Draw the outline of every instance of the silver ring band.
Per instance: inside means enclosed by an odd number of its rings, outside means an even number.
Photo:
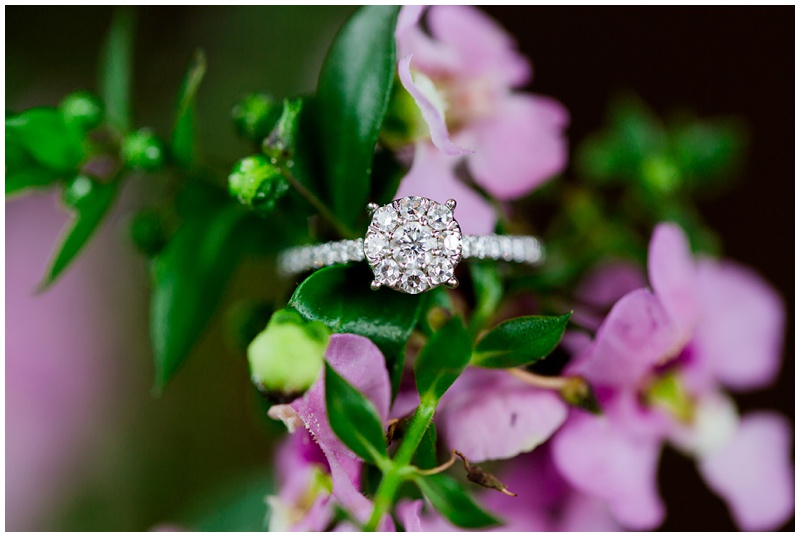
[[[321,244],[293,247],[282,252],[279,257],[278,266],[281,274],[288,276],[331,265],[365,261],[364,246],[364,239],[356,239],[329,242]],[[535,265],[540,264],[544,258],[544,249],[540,240],[532,236],[510,235],[493,235],[467,235],[463,237],[462,259],[498,260]]]

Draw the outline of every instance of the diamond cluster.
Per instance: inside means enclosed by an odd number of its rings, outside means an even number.
[[[429,290],[452,279],[455,268],[462,256],[462,237],[460,228],[453,215],[453,210],[448,206],[423,197],[405,197],[379,208],[374,213],[364,241],[364,253],[375,275],[375,283],[408,293],[415,294]]]

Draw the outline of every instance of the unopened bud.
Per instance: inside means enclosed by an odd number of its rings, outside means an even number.
[[[141,129],[141,130],[128,134],[122,142],[121,154],[123,161],[128,167],[148,171],[156,171],[164,164],[164,150],[163,145],[159,138],[148,129]]]
[[[303,99],[284,99],[280,115],[273,129],[264,141],[262,149],[266,155],[272,158],[288,160],[287,165],[291,164],[300,122],[300,116],[303,106]]]
[[[263,394],[271,400],[278,403],[288,402],[302,395],[315,381],[323,368],[324,356],[330,336],[330,330],[323,323],[312,321],[305,321],[295,310],[285,309],[275,313],[264,330],[250,343],[247,352],[252,380]]]
[[[81,174],[76,176],[67,183],[62,194],[62,201],[65,206],[69,208],[79,210],[82,206],[84,202],[93,192],[97,187],[95,180],[85,175]]]
[[[259,212],[265,213],[274,209],[276,202],[289,190],[289,183],[277,166],[264,156],[254,155],[240,160],[234,167],[228,179],[229,192],[243,204],[248,206]]]
[[[75,125],[82,131],[86,132],[100,125],[104,116],[104,107],[102,101],[95,95],[89,92],[82,91],[70,94],[64,99],[60,105],[61,112],[66,123]]]
[[[159,253],[167,243],[168,237],[164,219],[158,212],[152,209],[144,209],[135,214],[130,223],[130,233],[131,239],[134,245],[139,252],[148,257],[152,257]]]
[[[259,142],[269,135],[281,113],[281,105],[270,95],[261,93],[247,95],[232,108],[232,116],[237,132],[245,139],[255,142]]]

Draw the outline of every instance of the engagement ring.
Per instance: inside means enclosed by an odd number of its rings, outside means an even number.
[[[278,266],[283,274],[290,275],[330,265],[367,260],[374,274],[371,289],[376,290],[383,286],[411,294],[418,294],[443,284],[451,288],[457,287],[458,281],[454,275],[455,268],[462,259],[488,259],[537,265],[542,262],[544,255],[543,246],[537,237],[508,235],[462,235],[460,226],[454,217],[456,202],[453,198],[442,204],[424,197],[415,196],[402,198],[380,207],[376,203],[368,206],[372,219],[364,239],[344,240],[315,245],[293,247],[281,253]]]

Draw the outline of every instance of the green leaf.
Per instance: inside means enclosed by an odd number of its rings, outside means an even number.
[[[189,215],[183,222],[162,252],[154,258],[152,269],[153,288],[151,298],[151,334],[156,369],[155,390],[160,391],[177,371],[186,358],[194,343],[208,323],[222,298],[227,282],[235,269],[242,252],[242,247],[236,236],[238,226],[245,221],[246,212],[235,205],[225,204]]]
[[[316,96],[317,116],[322,163],[334,214],[353,226],[363,214],[370,188],[371,167],[378,136],[387,108],[395,73],[395,44],[394,31],[399,8],[395,6],[364,6],[350,18],[337,35],[328,53],[320,74]]]
[[[393,394],[397,391],[402,371],[405,346],[419,318],[424,295],[409,295],[386,289],[371,290],[369,284],[374,278],[368,268],[361,266],[334,266],[320,269],[309,276],[297,287],[289,303],[306,319],[324,322],[334,333],[353,333],[370,338],[380,349],[384,355],[393,385]]]
[[[476,504],[457,481],[450,477],[442,474],[427,476],[417,476],[415,481],[436,510],[456,526],[473,529],[482,528],[501,524],[500,520],[483,510],[480,506]]]
[[[82,198],[75,215],[70,222],[47,272],[40,285],[40,291],[48,288],[64,271],[71,262],[88,242],[115,199],[122,181],[118,178],[109,183],[93,182],[91,188]]]
[[[477,344],[472,359],[472,364],[488,368],[509,368],[527,365],[535,362],[545,357],[552,352],[561,340],[571,313],[560,316],[529,316],[513,318],[497,325],[486,334]]]
[[[197,163],[199,151],[195,120],[195,104],[197,92],[206,70],[206,59],[202,50],[197,50],[194,54],[180,90],[175,124],[171,139],[171,147],[172,155],[176,163],[185,168],[193,168]]]
[[[130,96],[133,58],[133,43],[135,20],[135,13],[132,7],[122,7],[117,9],[113,17],[110,29],[101,53],[99,78],[100,94],[106,106],[106,115],[108,123],[119,131],[124,133],[131,128],[131,100]]]
[[[16,155],[11,161],[19,165],[26,161],[26,155],[41,165],[55,171],[64,172],[75,170],[83,158],[82,142],[76,131],[68,126],[59,111],[54,108],[33,108],[5,119],[6,148],[12,150]]]
[[[498,273],[496,263],[474,262],[469,264],[469,270],[473,285],[476,300],[476,304],[469,325],[471,334],[477,334],[495,314],[503,296],[503,283]]]
[[[325,367],[325,394],[328,417],[332,429],[339,438],[357,455],[366,461],[376,464],[386,460],[388,456],[384,429],[378,413],[373,404],[362,394],[342,377],[326,362]]]
[[[464,326],[460,317],[453,317],[449,322],[432,335],[417,357],[414,370],[417,387],[421,399],[435,404],[458,377],[469,362],[472,354],[472,347],[471,338]]]
[[[670,141],[680,169],[696,181],[703,183],[715,178],[721,181],[728,181],[741,163],[747,144],[747,131],[737,120],[707,120],[695,119],[681,121],[670,127]]]
[[[59,174],[47,168],[41,166],[36,163],[32,162],[23,169],[18,168],[12,169],[6,168],[5,185],[5,192],[6,196],[10,196],[21,193],[29,189],[42,188],[50,185],[59,178]]]
[[[437,434],[435,426],[432,421],[429,426],[425,431],[413,458],[412,463],[420,469],[429,469],[434,468],[438,465],[436,444],[437,442]]]

